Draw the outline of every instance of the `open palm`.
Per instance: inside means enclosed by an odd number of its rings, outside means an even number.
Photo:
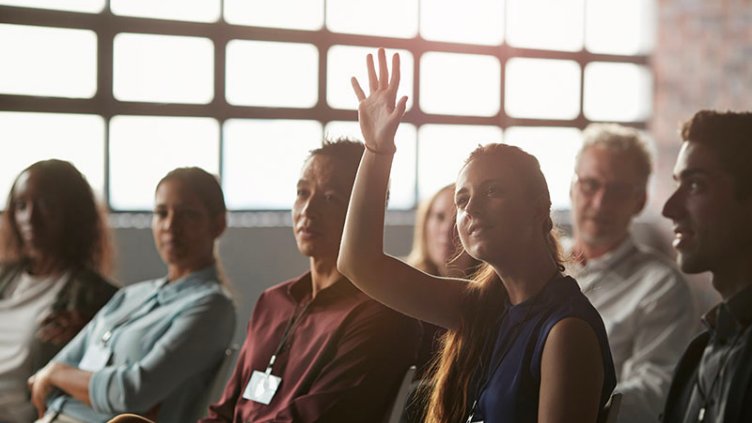
[[[400,80],[400,61],[398,53],[393,55],[392,62],[392,74],[390,79],[386,63],[386,55],[383,48],[378,50],[379,71],[377,75],[372,54],[367,55],[367,61],[369,84],[369,93],[367,97],[356,78],[351,78],[352,86],[359,101],[358,112],[359,122],[366,146],[373,151],[381,153],[390,153],[395,150],[394,137],[401,118],[405,112],[407,97],[403,96],[396,103],[396,95]]]

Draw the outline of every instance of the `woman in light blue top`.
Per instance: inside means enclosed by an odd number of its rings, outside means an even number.
[[[198,168],[180,168],[168,173],[157,186],[152,230],[157,249],[169,272],[165,278],[133,284],[119,291],[85,328],[45,367],[29,379],[33,402],[42,417],[46,412],[45,421],[103,422],[122,412],[136,412],[165,423],[189,421],[197,415],[201,398],[234,333],[235,309],[218,275],[215,243],[226,227],[226,210],[221,188],[213,176]]]

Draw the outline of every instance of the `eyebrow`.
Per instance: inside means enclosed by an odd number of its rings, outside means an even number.
[[[676,174],[672,175],[674,180],[679,180],[689,178],[695,176],[709,176],[709,172],[705,170],[701,169],[685,169],[677,175]]]

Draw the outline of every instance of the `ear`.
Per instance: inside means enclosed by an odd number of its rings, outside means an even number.
[[[213,221],[212,233],[215,239],[220,237],[226,229],[227,225],[227,213],[223,212],[218,215]]]
[[[633,211],[633,216],[637,216],[640,212],[641,213],[645,206],[647,202],[647,189],[641,191],[638,195],[638,200],[635,205],[635,207]]]

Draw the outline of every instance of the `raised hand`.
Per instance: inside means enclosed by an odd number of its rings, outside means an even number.
[[[392,56],[392,74],[390,80],[386,62],[385,50],[381,47],[378,51],[379,71],[377,75],[372,54],[367,54],[367,62],[369,82],[369,93],[367,97],[355,77],[351,78],[352,86],[359,101],[358,114],[361,129],[367,149],[380,154],[391,154],[396,150],[394,139],[397,128],[406,108],[407,97],[403,96],[396,103],[396,97],[400,79],[400,61],[398,53]]]

